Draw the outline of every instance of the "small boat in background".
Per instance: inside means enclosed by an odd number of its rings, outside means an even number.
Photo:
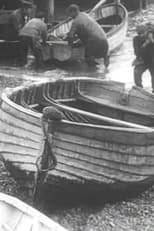
[[[26,230],[33,231],[52,231],[66,231],[66,229],[61,226],[57,223],[40,212],[23,202],[16,198],[6,194],[0,193],[0,231],[28,231]]]
[[[123,5],[119,4],[104,4],[104,2],[100,1],[89,13],[102,27],[105,31],[106,32],[109,44],[109,52],[113,52],[116,49],[122,45],[126,36],[128,24],[128,14],[126,9]],[[61,37],[62,37],[68,33],[71,27],[72,21],[71,19],[67,19],[67,20],[55,26],[49,33],[49,37],[53,38],[49,42],[52,46],[52,52],[53,58],[58,60],[61,61],[74,60],[83,59],[84,57],[84,50],[83,46],[76,46],[76,44],[73,48],[69,46],[67,41],[62,40]]]
[[[13,89],[5,90],[2,95],[2,101],[0,111],[0,152],[6,166],[14,178],[25,187],[33,187],[39,159],[44,159],[46,172],[45,183],[46,187],[53,189],[55,187],[62,188],[63,193],[66,189],[77,194],[79,189],[83,192],[94,193],[101,193],[105,190],[111,190],[111,192],[131,192],[142,190],[154,182],[154,129],[138,123],[133,123],[127,121],[112,118],[113,112],[107,116],[96,114],[97,107],[94,102],[87,108],[87,99],[85,100],[85,96],[92,95],[94,89],[98,95],[103,91],[105,97],[105,102],[109,102],[113,97],[115,107],[123,97],[124,85],[116,82],[87,78],[69,78],[57,80],[42,81]],[[136,99],[136,105],[142,107],[144,113],[147,109],[149,116],[153,115],[153,95],[141,92],[142,98],[139,93]],[[144,95],[145,97],[145,102],[152,101],[143,108]],[[138,116],[135,112],[135,102],[132,105],[134,115]],[[141,110],[138,118],[142,117],[142,110]],[[135,94],[131,100],[135,101]],[[55,167],[50,168],[52,162]],[[124,112],[121,110],[117,115]],[[116,106],[114,110],[116,114]],[[107,103],[106,106],[111,106]],[[125,104],[120,107],[125,107]]]

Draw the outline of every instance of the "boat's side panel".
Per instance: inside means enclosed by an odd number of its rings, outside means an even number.
[[[80,124],[62,121],[61,123],[57,124],[55,133],[51,130],[53,134],[53,151],[57,158],[58,163],[55,170],[49,172],[49,179],[53,176],[81,183],[89,182],[93,181],[100,184],[102,183],[107,184],[134,182],[139,182],[154,176],[154,132],[150,129],[142,129],[115,127],[110,127],[86,124]],[[18,91],[14,91],[14,96],[9,96],[15,101],[3,100],[0,111],[0,131],[1,137],[0,148],[0,152],[3,156],[5,161],[11,163],[11,165],[28,174],[36,171],[36,159],[42,152],[42,139],[43,135],[41,127],[41,119],[38,113],[34,113],[30,110],[22,106],[22,100],[29,105],[45,101],[43,90],[47,98],[62,99],[75,97],[79,86],[82,92],[91,92],[93,80],[88,83],[83,77],[83,85],[77,80],[72,79],[68,80],[61,80],[42,85],[43,89],[39,85],[35,86],[33,93],[31,85],[30,89],[30,95],[27,88],[24,96],[24,88],[18,95]],[[114,82],[105,82],[105,92],[112,85],[114,90]],[[98,80],[94,84],[95,88],[99,85],[99,92],[103,91],[102,90]],[[118,84],[119,91],[123,89],[123,84]],[[22,175],[16,175],[14,172],[14,177],[22,178]],[[42,94],[39,95],[40,89]],[[11,167],[8,169],[11,171]]]
[[[11,166],[12,164],[16,168],[21,170],[27,175],[31,172],[36,172],[36,160],[41,153],[43,147],[42,132],[40,125],[39,119],[35,118],[35,123],[38,119],[38,125],[33,123],[33,117],[25,113],[25,114],[19,110],[10,106],[10,105],[5,102],[3,102],[1,106],[0,113],[1,114],[0,121],[0,127],[1,125],[0,133],[1,137],[0,142],[0,153],[9,169],[11,171],[13,170]],[[21,175],[15,175],[15,177],[20,179]]]
[[[58,164],[51,174],[63,177],[73,181],[86,182],[86,181],[103,182],[107,184],[113,184],[117,182],[135,182],[143,180],[154,175],[154,143],[152,140],[154,136],[152,132],[151,137],[144,133],[132,130],[120,129],[100,128],[68,124],[61,123],[57,129],[57,131],[54,135],[54,140],[53,149],[58,161]],[[150,139],[151,143],[148,143]]]

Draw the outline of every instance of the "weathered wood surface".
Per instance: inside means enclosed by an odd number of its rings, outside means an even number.
[[[112,4],[107,4],[105,5],[101,4],[100,6],[95,8],[88,13],[97,21],[101,23],[103,28],[103,23],[104,24],[106,24],[107,18],[109,18],[113,16],[119,17],[121,19],[116,22],[115,18],[114,21],[114,27],[110,27],[109,31],[107,31],[107,36],[109,44],[109,52],[112,52],[122,44],[126,36],[128,23],[128,16],[127,11],[122,5]],[[83,59],[84,57],[84,48],[82,47],[76,47],[72,48],[69,46],[67,41],[51,41],[53,54],[53,58],[57,59],[60,61],[65,61],[70,59],[72,60],[79,59]],[[54,30],[53,30],[51,34],[55,37],[61,37],[67,34],[69,31],[71,27],[72,22],[71,20],[67,20],[67,21],[56,26]],[[108,23],[109,25],[110,23],[111,19]],[[103,22],[100,21],[102,20]]]
[[[136,123],[150,126],[154,126],[154,95],[148,92],[143,89],[136,87],[135,86],[130,89],[125,89],[125,85],[122,83],[108,82],[104,83],[100,81],[94,82],[94,80],[92,84],[92,82],[80,84],[79,90],[81,98],[83,97],[88,102],[91,104],[94,104],[97,109],[97,113],[108,116],[112,115],[112,118],[117,118],[122,120]]]
[[[0,193],[0,230],[8,231],[12,231],[23,230],[23,231],[30,230],[38,230],[43,231],[43,230],[47,231],[51,230],[56,231],[66,231],[66,229],[61,226],[57,223],[40,212],[30,206],[16,198],[8,195],[6,194]]]
[[[99,184],[123,184],[141,182],[149,178],[154,176],[154,129],[137,124],[132,124],[129,128],[129,123],[120,121],[116,123],[109,116],[110,125],[100,124],[104,117],[95,115],[92,119],[89,113],[82,110],[72,108],[75,104],[75,99],[80,98],[93,97],[96,92],[96,98],[103,99],[103,94],[109,100],[114,99],[114,104],[119,103],[121,96],[125,89],[123,84],[112,81],[105,81],[88,78],[82,78],[72,78],[57,80],[52,80],[48,82],[35,83],[29,86],[17,88],[11,91],[7,91],[2,94],[2,103],[0,111],[0,152],[6,162],[10,162],[12,166],[25,173],[28,180],[29,173],[34,176],[36,169],[36,161],[42,152],[43,144],[43,132],[41,126],[41,113],[44,106],[55,105],[64,112],[66,119],[57,124],[54,133],[51,128],[52,140],[52,150],[56,156],[58,163],[55,169],[48,172],[47,182],[52,184],[49,179],[53,176],[70,181],[73,181],[78,183],[95,182]],[[143,90],[140,91],[137,88],[133,89],[129,98],[133,108],[133,114],[136,106],[138,111],[144,104],[144,114],[146,111],[153,113],[153,95],[148,93]],[[73,105],[62,105],[62,102],[67,104],[67,101]],[[14,175],[14,177],[20,177],[19,173],[18,176]],[[149,104],[145,104],[149,99]],[[129,111],[131,114],[131,105]]]

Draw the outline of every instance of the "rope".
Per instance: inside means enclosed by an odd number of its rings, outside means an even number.
[[[57,164],[57,159],[52,150],[53,147],[52,138],[53,135],[56,127],[56,122],[59,122],[62,118],[62,114],[56,108],[52,107],[47,107],[43,109],[42,124],[42,128],[44,136],[43,149],[41,152],[41,155],[37,158],[36,163],[36,167],[37,169],[34,181],[33,194],[33,202],[36,202],[37,197],[38,199],[38,195],[40,192],[40,187],[44,184],[47,173],[55,168]],[[49,121],[52,128],[52,133],[53,134],[49,135],[48,129],[49,131]],[[49,162],[49,158],[53,159],[52,160],[52,162],[50,166],[48,166]]]

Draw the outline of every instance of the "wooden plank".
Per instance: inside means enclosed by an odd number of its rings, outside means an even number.
[[[26,139],[19,135],[17,136],[12,133],[11,134],[9,133],[5,133],[1,131],[0,130],[1,142],[3,143],[7,142],[6,143],[14,144],[25,147],[30,147],[35,150],[41,149],[40,148],[40,144],[41,141],[43,142],[43,140],[41,140],[40,141],[39,143],[37,143],[33,141],[28,139],[28,136]]]
[[[72,175],[72,179],[74,179],[74,176],[79,179],[80,183],[82,178],[83,184],[86,180],[88,181],[104,183],[110,184],[115,182],[115,179],[112,179],[110,176],[109,178],[104,175],[105,176],[101,175],[97,175],[97,176],[90,172],[87,173],[87,171],[83,169],[75,168],[73,165],[73,168],[70,164],[70,166],[67,166],[60,162],[58,162],[58,166],[57,164],[56,169],[59,173],[59,177],[62,177],[63,176],[63,172],[67,173],[71,175]],[[48,173],[50,175],[54,175],[55,171],[54,169],[53,171]]]
[[[39,149],[34,149],[30,147],[26,146],[28,147],[26,147],[22,145],[15,144],[4,142],[2,143],[0,143],[0,151],[2,154],[6,152],[10,153],[14,152],[12,153],[23,153],[24,156],[24,154],[27,155],[25,154],[29,155],[27,154],[32,155],[39,155],[40,151]]]
[[[20,137],[27,140],[28,142],[32,141],[30,142],[36,143],[37,146],[42,140],[43,136],[44,135],[37,135],[32,132],[24,130],[20,127],[15,127],[18,125],[14,124],[8,124],[0,120],[1,133],[8,134],[12,135],[16,137]]]
[[[100,126],[88,124],[73,123],[68,121],[61,123],[56,127],[56,131],[59,132],[65,133],[78,136],[85,137],[88,139],[93,139],[103,141],[107,141],[111,143],[116,143],[123,144],[144,146],[145,145],[153,145],[154,143],[154,133],[152,129],[151,130],[141,129],[143,130],[135,129],[118,127],[104,126]]]
[[[36,152],[34,156],[34,153],[31,154],[31,153],[26,154],[9,152],[3,152],[2,155],[5,159],[5,160],[9,160],[13,163],[14,162],[18,162],[27,163],[25,162],[30,163],[36,163],[36,160],[39,155],[38,156]]]
[[[42,134],[42,132],[41,127],[32,125],[31,123],[30,125],[30,121],[31,117],[26,116],[29,118],[27,118],[27,122],[26,122],[20,118],[15,117],[15,115],[13,113],[9,114],[9,113],[3,110],[0,110],[1,116],[1,120],[4,121],[8,121],[8,123],[10,123],[11,125],[11,123],[23,129],[23,131],[26,130],[38,135]]]
[[[0,118],[0,125],[2,129],[0,130],[3,132],[9,134],[9,133],[11,134],[15,134],[13,135],[18,136],[20,134],[22,138],[28,139],[34,142],[38,143],[42,140],[43,134],[34,133],[33,130],[29,131],[31,130],[23,129],[23,127],[19,126],[17,125],[19,124],[14,123],[14,121],[12,117],[11,120],[7,117],[8,118]],[[5,120],[6,119],[8,120]]]
[[[149,177],[147,176],[142,176],[127,174],[122,174],[115,175],[114,173],[110,173],[113,171],[109,171],[103,172],[101,170],[101,173],[96,175],[97,174],[93,174],[93,172],[81,168],[74,166],[73,166],[68,162],[67,161],[67,165],[62,163],[63,162],[58,162],[58,166],[57,164],[56,169],[59,167],[62,170],[69,173],[77,176],[84,179],[84,180],[88,180],[104,183],[112,183],[117,181],[118,182],[135,182],[143,180]],[[52,172],[49,173],[52,174]],[[53,171],[54,173],[54,170]]]
[[[64,133],[56,133],[54,136],[53,146],[59,146],[66,143],[67,146],[74,145],[80,148],[81,146],[81,148],[85,147],[85,149],[91,148],[90,149],[94,148],[94,150],[98,150],[96,149],[102,150],[102,152],[106,150],[110,151],[112,153],[118,153],[122,155],[123,157],[126,156],[132,156],[138,158],[142,157],[146,157],[148,156],[153,158],[154,156],[154,145],[144,146],[130,144],[124,143],[126,144],[122,144],[114,142],[113,143],[109,141],[101,140],[97,140],[96,138],[92,139],[91,139],[84,137],[79,136],[74,134]],[[86,153],[86,150],[83,151]]]
[[[76,174],[78,175],[81,170],[82,174],[84,171],[83,178],[90,174],[90,176],[94,179],[92,180],[96,180],[98,176],[102,176],[107,178],[119,181],[125,181],[130,182],[135,180],[133,179],[136,179],[144,177],[149,177],[149,175],[145,174],[138,174],[121,171],[117,169],[110,168],[106,166],[98,166],[91,164],[82,164],[84,163],[78,160],[72,161],[74,160],[70,160],[70,158],[65,157],[58,157],[58,163],[61,163],[67,169],[71,168],[73,169],[74,167],[74,172],[78,172]]]
[[[99,159],[92,157],[94,158],[84,155],[79,155],[77,156],[73,155],[74,153],[70,151],[62,149],[56,149],[55,151],[58,162],[60,158],[60,162],[67,163],[68,160],[73,166],[79,166],[78,163],[79,163],[81,168],[90,169],[88,170],[94,171],[94,175],[95,173],[95,169],[97,168],[99,169],[100,167],[100,171],[98,170],[99,174],[101,170],[102,169],[112,169],[113,171],[118,172],[141,176],[154,175],[154,162],[153,160],[153,165],[148,165],[147,163],[139,165],[129,164],[121,162],[116,162],[111,160],[107,160],[103,158],[98,160]]]
[[[48,172],[48,174],[46,178],[46,182],[50,184],[52,184],[52,178],[53,176],[58,178],[61,177],[61,178],[66,180],[73,181],[82,182],[83,179],[78,177],[79,176],[76,176],[68,172],[66,172],[62,171],[60,167],[58,167],[59,165],[56,167],[57,168],[53,170]]]
[[[37,129],[39,128],[40,124],[40,118],[35,117],[33,116],[29,113],[28,112],[28,108],[25,113],[25,109],[24,107],[22,112],[22,110],[17,110],[19,109],[12,106],[7,105],[9,104],[2,104],[1,109],[1,110],[6,111],[4,112],[14,116],[15,117],[17,117],[15,118],[21,120],[26,123],[28,123],[26,122],[30,123],[30,125]],[[38,114],[39,116],[39,113]]]
[[[58,153],[68,152],[68,156],[70,152],[71,153],[71,157],[85,159],[93,159],[94,157],[94,163],[96,159],[98,162],[103,160],[112,161],[116,163],[122,163],[127,165],[130,166],[130,165],[138,167],[141,165],[145,165],[152,166],[154,165],[154,156],[145,155],[148,154],[146,153],[145,152],[144,156],[140,155],[135,155],[135,153],[133,153],[133,147],[130,154],[128,152],[127,154],[122,152],[122,151],[118,146],[118,151],[113,150],[115,149],[109,150],[104,148],[99,149],[91,146],[84,146],[84,144],[80,145],[71,143],[72,142],[58,142],[54,148],[53,146],[53,151],[56,150],[56,151],[59,150]]]

